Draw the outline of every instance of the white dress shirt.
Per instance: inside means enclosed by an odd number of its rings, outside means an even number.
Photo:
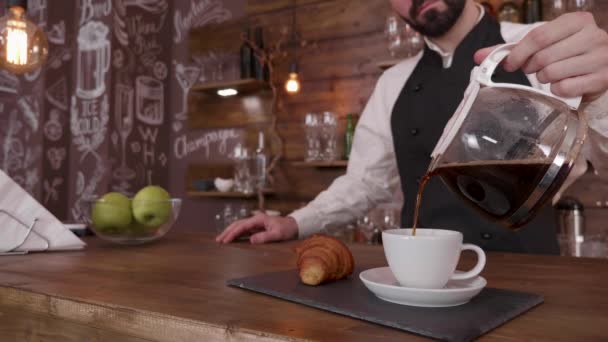
[[[348,165],[346,174],[336,179],[328,189],[322,192],[306,206],[290,214],[298,223],[300,239],[315,233],[327,227],[347,224],[360,217],[379,204],[391,201],[395,192],[400,190],[400,182],[394,148],[391,127],[391,117],[394,105],[409,77],[422,57],[422,53],[405,60],[384,72],[379,79],[358,123]],[[582,104],[579,110],[585,112],[590,128],[589,134],[581,154],[562,190],[554,197],[554,202],[558,199],[562,191],[586,171],[588,159],[600,175],[608,173],[608,100],[608,92],[594,102]],[[520,41],[532,28],[543,24],[526,25],[503,22],[501,26],[501,34],[507,43]],[[427,45],[442,57],[444,67],[449,68],[452,63],[453,53],[443,51],[429,40],[425,39]],[[540,84],[533,73],[527,77],[533,87],[549,90],[549,85]],[[483,8],[480,17],[484,15]]]

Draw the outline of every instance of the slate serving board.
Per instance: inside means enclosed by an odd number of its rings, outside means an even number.
[[[543,302],[543,297],[535,294],[492,288],[486,288],[468,303],[460,306],[444,308],[429,308],[413,307],[389,303],[378,298],[364,286],[358,275],[363,269],[357,269],[350,278],[316,287],[303,285],[300,281],[296,270],[277,272],[236,279],[228,280],[228,285],[261,293],[327,311],[375,323],[432,338],[448,341],[470,341],[535,307]]]

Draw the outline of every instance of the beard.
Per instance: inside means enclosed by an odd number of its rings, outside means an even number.
[[[463,12],[466,0],[441,0],[446,4],[447,8],[445,11],[441,12],[434,8],[426,11],[420,20],[418,13],[425,0],[413,0],[410,10],[410,19],[403,17],[404,20],[415,30],[421,34],[432,38],[442,36],[450,30]]]

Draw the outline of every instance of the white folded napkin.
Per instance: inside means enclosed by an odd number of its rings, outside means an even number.
[[[0,169],[0,253],[12,251],[21,252],[28,252],[50,250],[71,250],[84,248],[85,243],[76,236],[42,205]],[[30,234],[28,228],[33,224],[35,218],[37,220]]]

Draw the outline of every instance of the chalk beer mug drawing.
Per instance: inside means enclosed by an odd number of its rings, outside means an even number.
[[[76,92],[79,98],[88,100],[97,98],[104,94],[106,89],[105,84],[105,78],[110,66],[110,61],[111,45],[108,38],[109,30],[106,24],[96,21],[91,21],[82,26],[78,34],[77,69],[77,85]]]

